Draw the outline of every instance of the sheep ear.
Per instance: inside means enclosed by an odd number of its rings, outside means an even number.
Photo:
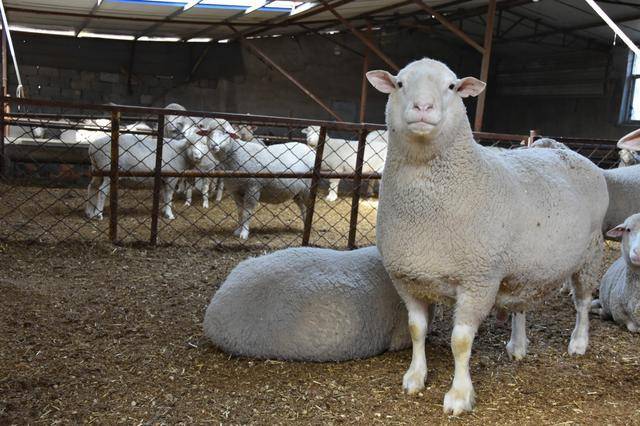
[[[396,79],[393,75],[386,71],[382,70],[374,70],[366,73],[367,78],[374,88],[383,93],[391,93],[396,90]]]
[[[606,233],[607,236],[613,238],[617,238],[622,237],[623,234],[625,229],[624,224],[620,224]]]
[[[470,96],[477,97],[485,88],[487,84],[477,78],[471,77],[464,77],[466,78],[459,79],[456,84],[456,91],[462,98],[466,98]]]
[[[617,143],[617,147],[620,149],[626,149],[632,151],[640,151],[640,129],[638,129],[622,137]]]

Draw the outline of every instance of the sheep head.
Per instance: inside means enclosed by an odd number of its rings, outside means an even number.
[[[408,139],[421,142],[428,142],[437,138],[451,120],[454,110],[464,112],[463,98],[479,95],[485,88],[485,83],[473,77],[458,78],[446,65],[438,61],[426,58],[410,63],[395,76],[383,70],[368,71],[367,76],[370,83],[378,90],[389,95],[386,112],[387,125],[390,130],[403,133]]]
[[[636,272],[640,272],[640,214],[634,214],[626,219],[623,223],[610,230],[606,234],[607,236],[615,238],[622,238],[621,247],[622,256],[629,267]]]
[[[229,133],[229,129],[230,125],[224,120],[209,118],[204,118],[197,120],[190,118],[192,124],[186,129],[185,136],[188,142],[187,149],[187,154],[190,160],[194,164],[199,164],[203,157],[207,154],[209,150],[216,152],[224,141],[232,137]]]
[[[320,126],[308,126],[300,131],[306,136],[307,141],[307,145],[315,149],[319,142]]]

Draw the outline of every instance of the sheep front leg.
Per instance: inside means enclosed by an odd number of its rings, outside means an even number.
[[[512,313],[512,322],[511,337],[506,347],[506,349],[510,359],[518,361],[524,358],[526,354],[529,341],[526,336],[526,314],[523,312]]]
[[[216,188],[216,199],[215,197],[216,202],[220,202],[221,201],[223,197],[224,183],[224,179],[220,178],[216,178],[217,183]]]
[[[202,190],[201,190],[203,202],[202,206],[205,210],[209,208],[209,194],[211,178],[202,178]]]
[[[240,200],[236,200],[236,205],[240,201],[239,210],[239,226],[234,233],[234,235],[239,237],[243,240],[247,240],[249,236],[249,226],[256,206],[259,200],[260,194],[260,189],[257,185],[246,187],[244,195]]]
[[[470,375],[469,364],[472,346],[479,325],[489,313],[495,302],[495,294],[500,283],[495,283],[495,286],[484,287],[479,285],[472,285],[473,291],[466,293],[462,287],[458,289],[453,331],[451,337],[451,347],[454,358],[455,368],[454,376],[451,388],[445,395],[443,407],[445,413],[450,413],[456,416],[465,411],[471,411],[474,405],[475,395]]]
[[[326,198],[326,201],[332,202],[337,200],[338,196],[338,189],[340,180],[338,179],[330,179],[329,184],[329,192]]]

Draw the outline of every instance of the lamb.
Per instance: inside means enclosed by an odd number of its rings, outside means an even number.
[[[321,168],[325,171],[331,171],[341,173],[355,173],[358,142],[342,139],[333,138],[326,136],[325,145]],[[362,171],[365,173],[382,173],[384,167],[387,150],[387,145],[386,141],[382,141],[380,135],[376,134],[371,141],[366,143]],[[319,141],[320,126],[310,126],[302,130],[302,133],[306,135],[307,140],[307,144],[315,149]],[[330,179],[329,190],[326,200],[330,202],[337,200],[338,194],[339,179]],[[372,193],[371,188],[368,188],[368,193]]]
[[[208,140],[223,141],[227,135],[222,129],[219,122],[213,119],[204,119],[197,125],[187,130],[187,138],[178,140],[174,139],[165,140],[162,155],[162,171],[184,171],[189,169],[192,164],[197,164],[202,155],[208,150]],[[139,139],[133,134],[122,134],[119,139],[119,154],[118,169],[126,171],[154,171],[156,158],[156,140],[150,137]],[[102,219],[104,206],[110,185],[110,177],[93,176],[88,187],[88,197],[85,210],[86,216],[90,219],[94,218]],[[92,171],[109,171],[111,164],[111,139],[108,135],[90,143],[89,150]],[[162,195],[163,204],[162,209],[163,216],[171,221],[174,217],[171,207],[171,202],[176,185],[177,177],[163,178]],[[126,178],[141,182],[152,182],[154,178]]]
[[[217,346],[224,351],[237,356],[302,361],[341,361],[374,356],[387,350],[394,351],[406,348],[411,344],[406,327],[406,311],[383,266],[376,246],[350,251],[342,251],[314,248],[291,248],[243,261],[233,270],[213,297],[206,311],[203,325],[205,334]]]
[[[220,162],[220,168],[226,170],[253,172],[283,173],[292,172],[312,172],[315,160],[315,152],[304,144],[292,142],[267,146],[251,143],[239,142],[233,138],[229,137],[220,145],[210,140],[210,146],[214,153],[215,158]],[[239,226],[233,234],[244,240],[249,238],[249,227],[255,207],[259,201],[272,204],[279,204],[288,200],[293,199],[300,210],[303,222],[306,214],[306,203],[310,195],[310,179],[306,178],[223,178],[224,185],[234,198],[239,214]]]
[[[640,331],[640,214],[635,214],[627,218],[624,222],[607,232],[608,236],[614,238],[622,237],[621,250],[621,257],[615,261],[607,271],[601,281],[599,294],[600,298],[592,302],[593,311],[598,314],[604,319],[612,319],[619,324],[626,326],[629,331],[634,333]]]
[[[627,167],[620,167],[613,169],[603,170],[609,192],[610,202],[605,219],[602,225],[602,232],[604,233],[621,223],[628,217],[640,211],[640,164]],[[626,150],[635,151],[640,150],[640,128],[624,136],[618,141],[617,146],[622,150]]]
[[[601,171],[586,158],[572,151],[555,149],[489,150],[475,143],[462,98],[480,95],[486,84],[472,77],[459,78],[443,63],[427,58],[408,64],[396,77],[385,71],[369,71],[367,78],[379,91],[389,94],[386,112],[389,145],[377,220],[377,244],[385,267],[408,310],[409,328],[413,344],[413,360],[403,379],[403,387],[409,394],[423,390],[426,371],[424,340],[428,319],[428,303],[443,302],[455,305],[451,346],[455,361],[453,385],[444,398],[444,411],[456,415],[472,409],[475,397],[469,367],[472,344],[479,325],[494,307],[521,314],[531,309],[571,276],[577,317],[567,352],[573,355],[584,354],[588,345],[588,319],[592,290],[596,287],[603,256],[603,241],[600,228],[608,203],[607,187]],[[515,319],[516,337],[524,334],[524,315],[518,315]],[[525,346],[526,338],[513,341],[514,346]]]

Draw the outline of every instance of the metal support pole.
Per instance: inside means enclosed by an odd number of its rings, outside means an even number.
[[[111,116],[111,154],[110,177],[110,222],[109,233],[110,239],[114,244],[117,243],[118,237],[118,199],[119,159],[119,141],[120,119],[120,111],[112,111]]]
[[[481,70],[480,79],[486,83],[488,80],[493,38],[494,20],[496,9],[496,0],[489,0],[484,43],[484,48],[481,66]],[[474,131],[481,131],[483,122],[486,94],[486,90],[478,96],[474,125]]]
[[[361,190],[362,174],[364,155],[368,131],[364,129],[360,133],[356,160],[356,167],[355,172],[356,176],[354,180],[354,191],[352,197],[350,224],[348,238],[348,249],[356,249],[355,239],[356,239],[359,205]]]
[[[324,150],[326,137],[326,127],[321,126],[320,131],[313,172],[313,175],[311,179],[310,194],[306,204],[306,214],[304,222],[304,227],[302,243],[303,246],[308,246],[309,244],[315,208],[315,204],[317,195],[318,184],[320,180],[320,175]]]
[[[1,106],[2,108],[1,114],[0,129],[0,177],[6,177],[8,172],[8,160],[5,154],[5,139],[9,132],[9,128],[5,121],[5,114],[11,111],[9,104],[2,102]],[[4,97],[8,96],[8,64],[7,39],[5,31],[2,31],[2,96]]]
[[[359,116],[359,122],[362,123],[365,121],[366,105],[367,99],[368,81],[366,77],[367,72],[369,67],[369,52],[370,51],[366,50],[364,56],[363,63],[363,67],[361,87],[360,109]],[[368,27],[367,36],[370,37],[371,31],[371,24],[372,23],[368,22]]]
[[[160,190],[162,183],[162,177],[161,175],[162,171],[164,138],[165,116],[163,113],[158,116],[158,123],[157,140],[154,182],[153,191],[152,213],[151,222],[151,229],[150,244],[155,246],[157,244],[160,201]]]
[[[538,131],[536,130],[530,130],[530,134],[528,139],[527,142],[527,147],[531,147],[531,146],[535,140],[535,139],[538,135]]]

